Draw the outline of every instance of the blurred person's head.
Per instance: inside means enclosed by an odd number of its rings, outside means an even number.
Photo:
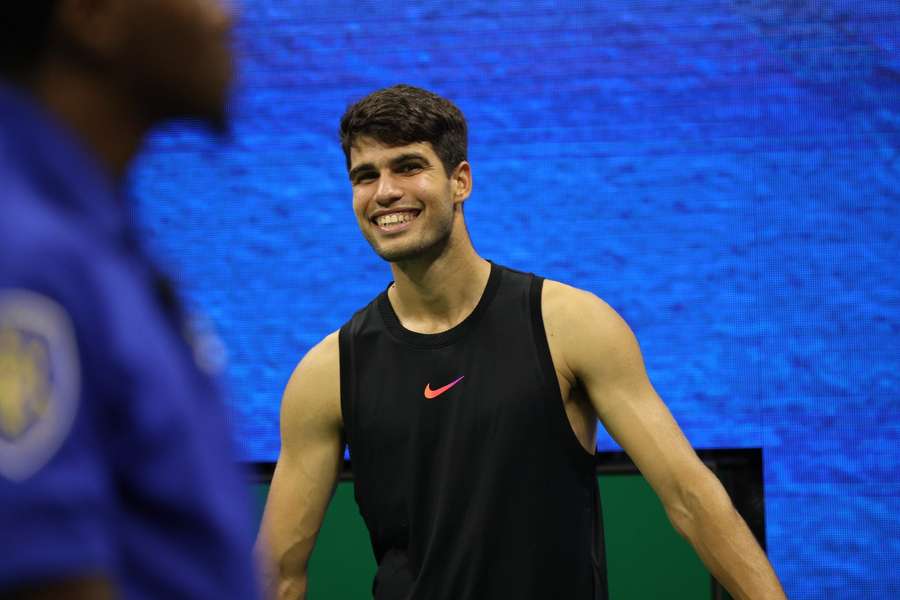
[[[0,77],[29,90],[46,103],[67,114],[77,112],[81,120],[91,120],[83,114],[90,106],[65,106],[67,95],[72,97],[69,104],[94,97],[100,102],[97,111],[114,102],[118,111],[147,127],[163,119],[184,117],[200,119],[219,127],[224,124],[226,102],[233,71],[230,41],[232,11],[225,3],[214,0],[11,0],[0,4]]]

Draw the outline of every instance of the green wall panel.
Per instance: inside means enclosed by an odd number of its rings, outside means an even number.
[[[603,508],[611,600],[655,600],[661,598],[680,600],[708,600],[711,596],[709,575],[690,545],[674,531],[656,495],[640,475],[617,475],[599,476]],[[338,484],[311,558],[308,600],[355,600],[371,598],[371,585],[375,570],[368,534],[355,503],[351,481]],[[269,486],[257,485],[255,491],[260,516]]]
[[[661,503],[644,478],[638,475],[608,475],[599,478],[603,510],[604,527],[607,547],[610,600],[653,599],[692,600],[709,600],[711,596],[711,583],[710,576],[689,543],[678,534],[671,525]]]

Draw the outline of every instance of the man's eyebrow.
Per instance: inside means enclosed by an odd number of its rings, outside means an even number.
[[[428,158],[423,154],[416,152],[407,152],[392,158],[388,163],[393,167],[411,160],[419,160],[425,162],[426,164],[430,164]],[[377,170],[373,163],[364,163],[354,167],[349,171],[348,176],[352,181],[359,173],[370,170]]]
[[[350,170],[348,174],[350,179],[352,180],[361,172],[368,170],[375,170],[375,167],[373,163],[364,163],[354,167]]]
[[[429,163],[429,162],[426,156],[420,153],[414,152],[409,152],[400,155],[391,159],[390,163],[392,166],[411,160],[420,160]]]

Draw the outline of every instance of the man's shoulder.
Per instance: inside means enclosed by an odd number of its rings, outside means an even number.
[[[311,419],[331,421],[338,425],[341,419],[340,396],[339,331],[334,331],[310,349],[296,366],[285,388],[282,403],[282,421],[296,422]]]
[[[73,265],[88,266],[97,262],[97,242],[79,221],[47,199],[43,193],[28,182],[12,174],[2,173],[5,187],[2,204],[0,204],[0,275],[11,275],[23,270],[33,274],[49,270],[62,275],[73,274]]]
[[[310,367],[316,369],[327,368],[331,368],[335,362],[339,359],[339,329],[328,334],[308,351],[301,361],[309,363]]]
[[[97,298],[91,298],[88,273],[95,263],[88,258],[85,246],[71,226],[45,209],[39,199],[30,194],[30,190],[13,181],[4,196],[0,210],[0,291],[8,298],[40,298],[57,305],[75,321],[82,308],[90,307]]]
[[[0,291],[16,297],[39,297],[58,306],[72,323],[85,352],[100,362],[116,355],[116,350],[132,343],[126,340],[141,337],[134,334],[136,328],[151,327],[146,317],[151,306],[148,292],[128,257],[106,237],[100,236],[76,213],[65,210],[64,203],[54,201],[34,186],[16,182],[0,207]],[[145,337],[141,343],[150,343]]]
[[[305,395],[307,390],[314,389],[319,393],[332,388],[339,375],[340,366],[339,359],[339,331],[334,331],[328,335],[315,345],[304,355],[295,368],[288,383],[285,394],[298,395]]]
[[[617,365],[620,356],[636,344],[633,332],[617,311],[599,297],[591,292],[558,282],[549,280],[544,285],[542,297],[542,308],[546,334],[551,348],[564,366],[583,377],[587,372],[597,372],[599,364]]]
[[[67,224],[48,208],[43,196],[32,184],[2,163],[4,157],[0,156],[0,178],[4,186],[2,203],[0,203],[0,231],[3,235],[0,239],[0,244],[7,247],[14,244],[23,245],[37,237],[41,238],[60,230],[65,230]]]
[[[121,294],[127,275],[115,253],[103,247],[86,231],[80,230],[77,223],[67,223],[57,216],[44,214],[40,209],[30,213],[10,212],[4,209],[0,213],[0,221],[6,221],[0,228],[0,289],[23,289],[46,296],[63,306],[75,321],[90,321],[105,320],[110,302]]]
[[[603,312],[604,309],[612,310],[607,303],[594,293],[574,286],[550,279],[545,279],[543,283],[542,296],[543,313],[561,313],[576,319],[579,315],[588,317],[581,312],[587,310],[591,312],[599,311]]]
[[[598,342],[620,335],[624,321],[617,311],[601,298],[592,292],[550,279],[544,281],[541,303],[545,326],[555,334],[560,335],[565,340],[580,340],[591,338]]]

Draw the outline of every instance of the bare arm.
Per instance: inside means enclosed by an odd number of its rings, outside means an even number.
[[[307,563],[338,477],[343,448],[340,396],[338,335],[335,331],[310,351],[294,371],[285,389],[281,409],[281,449],[266,504],[256,550],[262,565],[263,577],[268,596],[280,600],[301,600],[305,598],[307,587]]]
[[[675,529],[691,543],[711,573],[739,600],[762,599],[784,599],[785,595],[767,558],[719,481],[699,459],[667,408],[650,383],[636,339],[628,326],[614,310],[593,295],[552,281],[546,281],[543,295],[544,320],[557,372],[583,387],[596,413],[610,434],[630,456],[660,498]]]

